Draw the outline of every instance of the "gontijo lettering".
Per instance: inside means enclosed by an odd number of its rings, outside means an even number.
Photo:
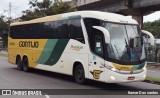
[[[25,47],[38,48],[39,46],[39,42],[37,41],[31,42],[33,41],[20,41],[19,43],[19,47]]]

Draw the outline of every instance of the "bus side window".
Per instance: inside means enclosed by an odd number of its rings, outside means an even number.
[[[73,39],[80,41],[81,43],[85,43],[82,29],[80,21],[80,19],[70,19],[69,21],[68,19],[68,24],[69,30],[68,31],[70,35],[70,38]]]
[[[68,24],[68,20],[64,20],[62,26],[61,30],[62,28],[62,35],[60,35],[64,38],[62,39],[69,39]]]
[[[95,40],[94,45],[94,52],[98,55],[102,57],[103,57],[103,47],[104,49],[103,42],[103,35],[99,32],[97,33],[95,33],[94,40]]]
[[[55,37],[56,39],[60,39],[61,37],[62,32],[61,34],[62,30],[61,29],[62,25],[62,21],[56,21],[54,22],[55,24],[55,30],[54,34],[55,32]]]
[[[43,23],[43,29],[40,31],[42,35],[42,37],[47,39],[50,38],[54,38],[54,23],[52,22],[45,22],[47,23]]]
[[[92,52],[102,57],[103,57],[103,36],[104,36],[102,32],[97,30],[92,27],[95,26],[100,26],[101,25],[101,21],[96,19],[90,18],[85,18],[84,21],[88,36],[90,48]]]

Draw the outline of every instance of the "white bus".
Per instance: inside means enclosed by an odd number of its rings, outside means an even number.
[[[10,63],[17,64],[17,67],[21,70],[27,71],[31,68],[35,68],[69,75],[72,75],[77,83],[84,83],[86,79],[90,79],[98,81],[109,83],[130,82],[135,81],[143,81],[146,77],[146,59],[145,50],[142,33],[138,23],[134,20],[121,15],[111,13],[96,11],[78,11],[76,12],[66,13],[57,15],[40,18],[28,21],[16,23],[12,23],[10,27],[8,54],[8,60]],[[153,35],[146,31],[142,31],[147,34],[154,40]],[[153,45],[153,41],[151,44]]]

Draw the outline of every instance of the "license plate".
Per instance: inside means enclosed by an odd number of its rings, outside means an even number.
[[[136,78],[134,77],[128,77],[128,80],[134,80]]]

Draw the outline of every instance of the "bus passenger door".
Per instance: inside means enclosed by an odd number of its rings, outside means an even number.
[[[93,79],[99,81],[104,81],[105,77],[104,67],[103,67],[105,63],[104,58],[103,60],[104,56],[104,38],[102,33],[100,32],[96,32],[98,33],[94,33],[92,42],[90,43],[91,45],[90,44],[93,54],[92,52],[89,56],[89,75],[90,79]]]

